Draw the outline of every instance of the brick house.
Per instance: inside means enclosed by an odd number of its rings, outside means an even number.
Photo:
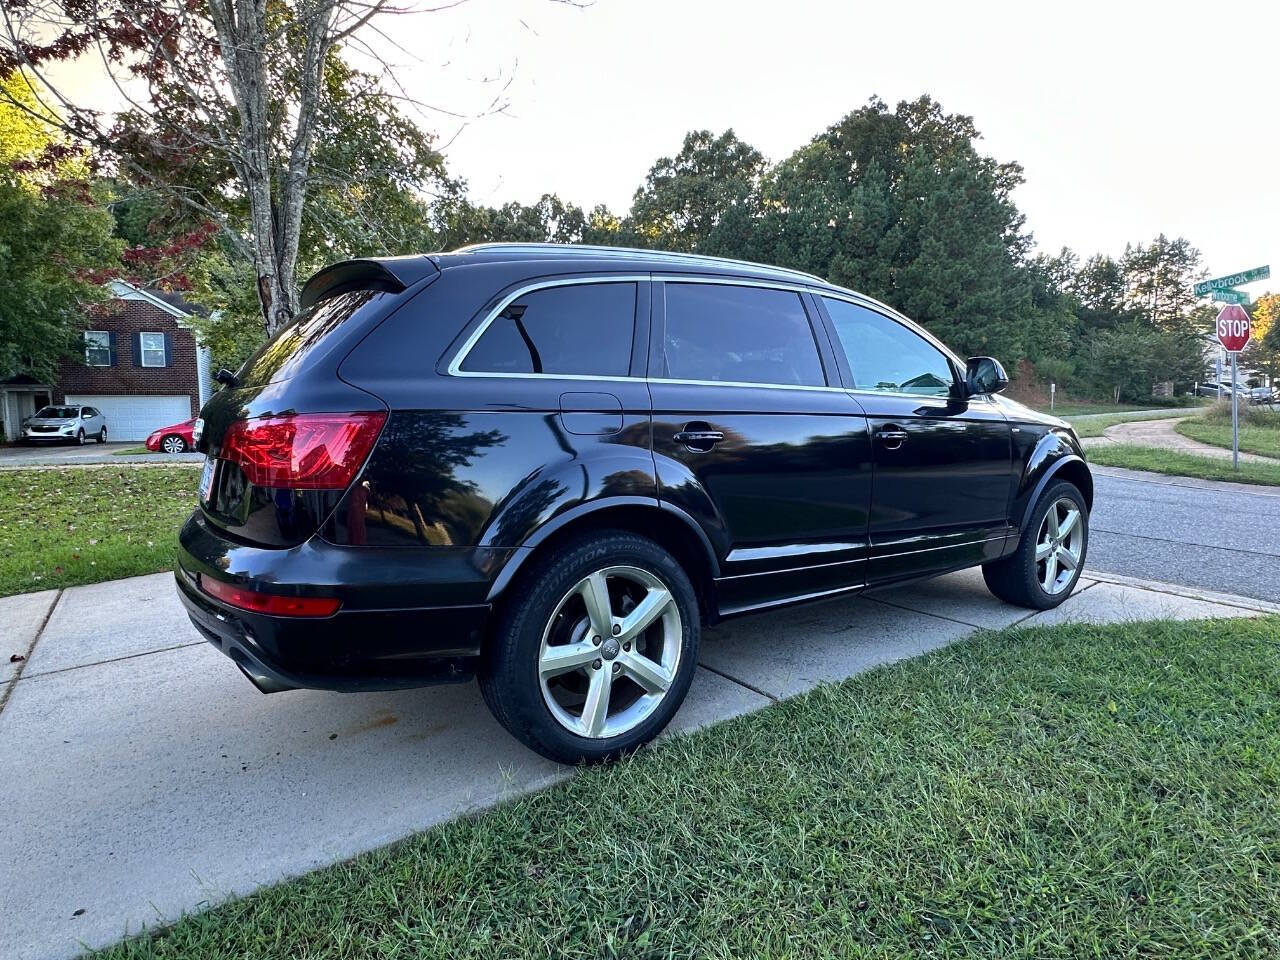
[[[135,287],[119,280],[109,284],[114,298],[91,316],[83,333],[83,357],[62,362],[54,384],[0,382],[0,409],[7,439],[15,439],[22,420],[47,402],[92,405],[105,415],[110,440],[142,440],[155,429],[196,416],[211,392],[210,351],[198,344],[191,319],[198,309],[177,295]]]

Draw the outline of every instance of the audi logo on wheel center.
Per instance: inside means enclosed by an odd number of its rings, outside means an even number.
[[[1228,304],[1218,313],[1216,324],[1216,335],[1223,348],[1229,352],[1237,352],[1243,350],[1250,340],[1251,332],[1250,318],[1248,312],[1239,304]]]

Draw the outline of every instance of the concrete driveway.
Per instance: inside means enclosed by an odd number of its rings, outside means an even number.
[[[338,860],[573,774],[522,749],[492,721],[474,684],[390,693],[340,694],[304,691],[262,696],[190,627],[177,601],[170,574],[161,574],[0,600],[0,810],[0,903],[4,904],[0,958],[64,958],[256,888]],[[1117,578],[1082,580],[1082,589],[1055,612],[1035,615],[999,603],[987,593],[976,570],[889,592],[734,621],[707,632],[695,685],[672,727],[681,731],[716,722],[869,668],[941,647],[982,627],[998,628],[1018,622],[1253,616],[1280,606]],[[11,653],[28,654],[26,662],[7,664]]]
[[[103,444],[91,442],[84,445],[12,446],[0,446],[0,469],[52,465],[77,465],[97,463],[127,463],[172,464],[184,462],[202,463],[205,457],[199,453],[120,455],[118,451],[142,448],[142,442],[110,442]]]

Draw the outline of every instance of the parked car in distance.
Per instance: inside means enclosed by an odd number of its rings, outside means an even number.
[[[1231,382],[1206,382],[1199,384],[1196,392],[1197,396],[1215,398],[1220,395],[1227,398],[1231,397],[1232,387]],[[1235,388],[1239,396],[1247,398],[1249,394],[1248,388],[1240,386]]]
[[[74,405],[50,405],[42,408],[24,422],[22,430],[22,441],[29,443],[73,443],[84,444],[89,437],[101,443],[107,440],[107,426],[105,416],[94,407]]]
[[[173,454],[186,452],[194,449],[193,429],[197,418],[191,418],[183,422],[155,430],[146,438],[145,445],[148,450]]]
[[[1249,402],[1256,405],[1269,404],[1277,402],[1280,398],[1280,391],[1273,387],[1258,386],[1248,389]]]
[[[196,508],[181,530],[175,576],[181,598],[196,628],[266,693],[300,687],[361,691],[479,679],[485,700],[505,728],[537,752],[561,762],[608,760],[650,741],[675,714],[695,674],[701,628],[729,617],[868,590],[978,565],[996,597],[1034,610],[1055,607],[1072,593],[1086,559],[1094,481],[1070,425],[1000,396],[1009,380],[993,358],[961,359],[903,315],[869,298],[796,271],[700,256],[576,246],[494,243],[441,254],[342,262],[319,272],[303,289],[300,311],[201,410],[196,447],[207,455]]]

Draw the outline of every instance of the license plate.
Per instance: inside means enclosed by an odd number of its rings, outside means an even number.
[[[206,458],[201,477],[199,487],[199,497],[202,503],[207,503],[211,501],[213,492],[213,487],[216,468],[214,458]]]

